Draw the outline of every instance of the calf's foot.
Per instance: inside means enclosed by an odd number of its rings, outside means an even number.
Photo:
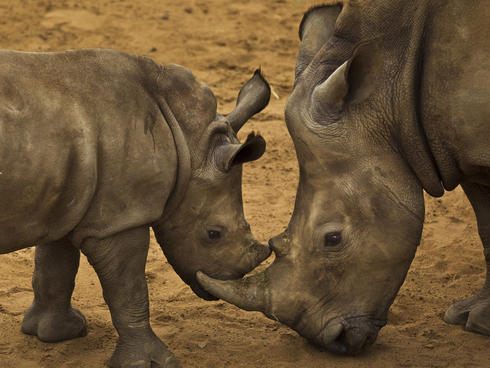
[[[156,337],[150,328],[148,332],[148,337],[144,338],[140,336],[134,339],[124,341],[120,339],[117,345],[114,353],[109,362],[109,366],[112,368],[178,368],[179,364],[178,361],[173,354],[169,351],[164,343]]]
[[[456,302],[448,309],[444,317],[444,321],[450,324],[463,325],[467,331],[475,332],[481,334],[490,336],[490,291],[485,292],[481,292],[475,296]]]
[[[41,341],[52,343],[85,336],[87,333],[85,316],[78,310],[73,308],[58,310],[47,308],[43,308],[33,303],[30,308],[26,311],[21,329],[23,333],[37,336]]]

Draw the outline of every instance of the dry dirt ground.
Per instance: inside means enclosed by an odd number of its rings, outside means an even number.
[[[297,167],[294,151],[283,120],[283,112],[286,99],[291,90],[293,71],[298,44],[297,26],[308,5],[305,1],[289,0],[205,0],[158,1],[140,0],[42,0],[0,0],[0,48],[34,51],[60,50],[87,47],[112,48],[150,56],[161,63],[177,63],[190,67],[197,77],[210,85],[218,98],[221,112],[231,111],[238,88],[258,65],[262,66],[279,98],[273,98],[268,109],[252,121],[242,134],[252,129],[259,130],[268,141],[268,152],[259,162],[247,166],[244,175],[244,198],[246,215],[257,237],[264,242],[286,226],[292,210],[297,178]],[[147,266],[151,303],[151,321],[156,332],[169,346],[185,367],[305,367],[490,367],[490,338],[468,333],[457,327],[445,325],[441,317],[453,300],[473,294],[482,285],[484,272],[481,242],[477,235],[474,215],[461,190],[457,189],[442,199],[427,198],[427,216],[422,242],[406,281],[391,309],[388,325],[381,331],[378,341],[369,351],[358,357],[339,357],[320,350],[287,328],[256,313],[248,313],[221,302],[205,302],[197,298],[172,270],[153,239]],[[46,344],[19,332],[23,313],[33,299],[30,282],[33,265],[33,249],[0,256],[0,367],[103,367],[112,352],[117,339],[96,275],[83,258],[72,303],[84,312],[88,322],[88,336],[60,344]]]

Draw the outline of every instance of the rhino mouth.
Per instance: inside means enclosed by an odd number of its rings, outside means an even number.
[[[339,318],[330,321],[325,327],[314,342],[320,345],[332,353],[347,355],[358,355],[375,342],[379,331],[382,327],[386,325],[386,321],[379,320],[364,316],[352,317],[343,319]]]

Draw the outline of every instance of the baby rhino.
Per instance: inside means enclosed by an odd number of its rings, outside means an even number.
[[[213,299],[197,283],[194,275],[199,270],[220,279],[238,279],[270,255],[270,249],[255,240],[244,217],[241,194],[241,164],[258,159],[265,152],[265,142],[261,136],[250,134],[245,143],[240,143],[236,134],[246,121],[268,104],[271,90],[259,71],[242,87],[235,110],[226,117],[217,114],[216,98],[208,87],[195,79],[188,69],[176,65],[160,66],[149,59],[108,50],[88,49],[56,53],[31,53],[0,51],[0,253],[7,253],[37,244],[33,280],[34,300],[23,321],[22,332],[38,336],[41,341],[53,342],[83,336],[86,332],[85,317],[69,304],[82,250],[98,275],[119,339],[109,365],[115,367],[177,367],[179,363],[154,333],[149,323],[149,306],[145,269],[151,226],[167,258],[181,278],[203,299]]]

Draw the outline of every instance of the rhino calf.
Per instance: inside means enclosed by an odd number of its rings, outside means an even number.
[[[294,211],[286,231],[269,241],[277,260],[263,273],[245,280],[215,281],[201,274],[199,279],[208,291],[245,309],[262,311],[293,328],[305,337],[334,352],[356,354],[375,341],[379,330],[385,325],[389,308],[404,280],[420,240],[424,218],[424,190],[436,197],[461,185],[475,211],[487,266],[487,277],[483,288],[473,297],[457,302],[446,312],[445,322],[464,326],[469,331],[490,335],[490,82],[489,2],[482,0],[461,1],[455,0],[350,0],[333,5],[314,7],[304,17],[300,27],[301,46],[297,61],[295,86],[286,106],[286,122],[295,145],[300,169],[300,176]]]
[[[33,277],[34,301],[24,317],[22,332],[38,336],[41,341],[54,342],[86,335],[85,317],[70,304],[81,251],[85,254],[98,275],[119,339],[109,364],[113,367],[178,367],[177,361],[153,332],[149,323],[149,306],[145,267],[149,243],[149,227],[153,228],[157,239],[172,266],[197,295],[205,299],[213,298],[198,285],[195,275],[199,269],[221,279],[240,278],[270,255],[270,249],[255,240],[244,217],[241,194],[241,164],[257,159],[265,152],[265,142],[261,136],[250,134],[245,143],[240,143],[236,134],[246,121],[268,104],[271,89],[259,71],[242,87],[235,110],[225,118],[216,113],[216,98],[206,85],[196,80],[188,69],[175,65],[160,66],[149,59],[108,50],[88,49],[55,53],[0,52],[0,244],[0,253],[7,253],[37,244]]]

